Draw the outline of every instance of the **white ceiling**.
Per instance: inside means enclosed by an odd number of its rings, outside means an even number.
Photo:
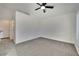
[[[48,3],[47,5],[55,6],[54,7],[54,9],[46,9],[46,13],[42,13],[44,12],[42,10],[38,10],[36,11],[34,10],[40,6],[35,3],[0,3],[0,7],[1,6],[15,10],[18,10],[28,14],[28,15],[33,16],[42,17],[51,16],[55,16],[63,14],[73,12],[77,12],[75,11],[79,10],[79,3]]]

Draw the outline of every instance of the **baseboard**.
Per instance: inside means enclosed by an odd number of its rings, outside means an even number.
[[[29,38],[26,40],[21,41],[17,42],[14,43],[17,44],[23,43],[29,41],[34,40],[40,37],[36,37],[34,38]]]
[[[0,38],[3,39],[10,39],[10,37],[3,37],[5,38]]]
[[[39,38],[43,38],[52,40],[62,42],[70,44],[75,44],[70,42],[59,40],[51,38],[43,37],[41,37]]]
[[[32,38],[30,38],[27,40],[16,42],[14,43],[17,44],[22,43],[28,41],[34,40],[38,38],[43,38],[53,40],[66,43],[71,44],[75,44],[70,42],[58,40],[52,38],[42,37],[37,37],[35,38],[30,39]]]

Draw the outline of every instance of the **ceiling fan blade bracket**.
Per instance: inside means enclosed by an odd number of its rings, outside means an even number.
[[[44,6],[48,3],[42,3],[43,7]]]

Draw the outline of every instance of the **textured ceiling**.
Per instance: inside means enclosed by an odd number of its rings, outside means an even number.
[[[75,11],[79,10],[79,3],[49,3],[46,5],[51,5],[52,6],[53,4],[54,8],[55,9],[46,9],[46,13],[43,13],[43,11],[41,9],[36,11],[34,10],[40,6],[34,3],[3,3],[1,4],[0,5],[1,6],[12,9],[12,10],[16,10],[21,11],[28,14],[28,15],[33,16],[42,17],[51,16],[55,16],[63,14],[73,12],[77,12]]]

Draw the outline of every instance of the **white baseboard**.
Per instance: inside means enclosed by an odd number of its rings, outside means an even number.
[[[74,44],[74,43],[67,41],[57,39],[53,38],[43,37],[40,38],[45,38],[58,41],[67,43]],[[29,38],[26,40],[15,42],[15,44],[18,44],[24,42],[31,40],[33,40],[37,38],[38,38],[40,37],[37,37],[33,38]]]
[[[40,38],[39,37],[35,37],[33,38],[29,38],[26,40],[16,42],[16,41],[15,39],[15,44],[23,43],[24,42],[36,39],[36,38]]]
[[[49,37],[42,37],[45,38],[58,41],[67,43],[74,44],[73,42],[62,40]]]

